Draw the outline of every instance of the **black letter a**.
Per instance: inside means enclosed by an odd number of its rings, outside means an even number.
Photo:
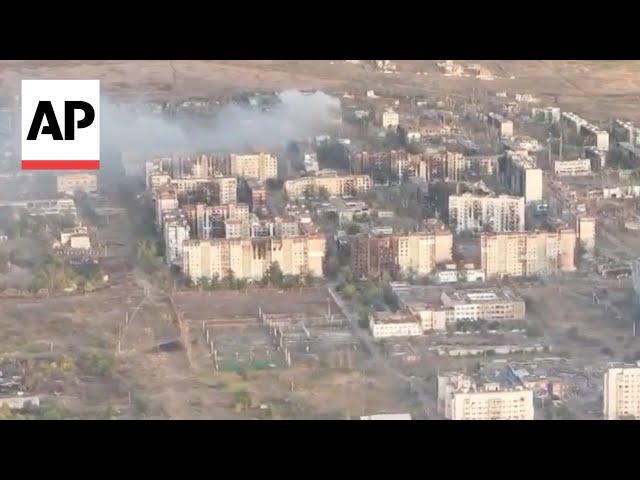
[[[48,125],[42,128],[42,134],[51,134],[54,140],[63,140],[62,134],[57,121],[54,110],[50,101],[39,101],[37,108],[35,112],[34,118],[27,137],[27,140],[36,140],[44,117],[46,117]]]

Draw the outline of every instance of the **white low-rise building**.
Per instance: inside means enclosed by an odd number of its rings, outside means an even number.
[[[369,325],[372,336],[376,339],[382,338],[414,336],[422,335],[422,329],[419,322],[414,318],[404,313],[376,312],[369,316]]]
[[[554,164],[554,171],[556,175],[560,177],[567,176],[587,176],[592,174],[591,165],[591,159],[576,159],[574,160],[570,160],[556,161]]]

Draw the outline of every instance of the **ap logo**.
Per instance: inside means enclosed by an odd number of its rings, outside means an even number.
[[[21,128],[22,168],[33,170],[69,169],[73,170],[92,169],[100,169],[100,130],[99,126],[100,112],[100,87],[99,80],[22,80],[21,102],[22,114]]]

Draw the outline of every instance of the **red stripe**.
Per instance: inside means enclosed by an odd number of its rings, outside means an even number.
[[[22,169],[25,170],[98,170],[100,167],[100,160],[22,160]]]

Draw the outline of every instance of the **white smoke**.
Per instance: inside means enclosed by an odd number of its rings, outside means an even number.
[[[123,151],[135,151],[159,154],[166,153],[184,153],[210,151],[245,151],[253,149],[264,150],[277,149],[292,140],[323,132],[340,111],[340,100],[321,92],[309,94],[289,89],[278,94],[280,102],[264,110],[233,104],[224,105],[214,118],[201,122],[176,118],[171,119],[149,113],[138,113],[103,100],[101,111],[102,143],[108,148]]]

